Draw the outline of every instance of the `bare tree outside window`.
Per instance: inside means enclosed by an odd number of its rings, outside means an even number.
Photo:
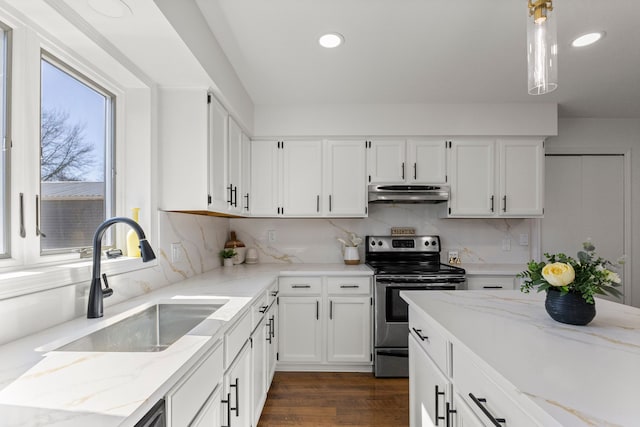
[[[92,157],[93,145],[85,141],[86,137],[85,132],[86,124],[71,123],[68,112],[57,110],[49,110],[43,109],[41,120],[41,181],[81,181],[86,173],[92,168],[94,161]]]

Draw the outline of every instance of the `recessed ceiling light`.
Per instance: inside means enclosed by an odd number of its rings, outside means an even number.
[[[578,37],[572,41],[572,47],[582,47],[590,45],[598,41],[605,36],[605,32],[603,31],[599,32],[588,33]]]
[[[127,14],[132,14],[131,8],[122,0],[87,0],[88,5],[97,12],[102,15],[107,17],[114,18],[120,18]]]
[[[340,46],[344,42],[344,38],[341,34],[337,33],[328,33],[321,36],[318,41],[321,46],[327,48],[334,48]]]

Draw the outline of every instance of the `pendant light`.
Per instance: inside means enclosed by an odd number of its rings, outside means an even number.
[[[555,90],[558,84],[557,71],[557,37],[555,20],[552,13],[553,9],[552,0],[528,0],[527,39],[528,81],[528,93],[532,95],[541,95]]]

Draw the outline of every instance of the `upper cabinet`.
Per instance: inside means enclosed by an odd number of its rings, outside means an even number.
[[[160,136],[159,151],[160,177],[162,184],[160,194],[160,208],[164,210],[201,211],[214,212],[225,214],[246,214],[246,187],[248,186],[249,138],[220,102],[204,89],[162,88],[159,92],[160,103],[159,112]]]
[[[449,217],[530,217],[543,216],[544,165],[544,147],[542,139],[524,138],[503,139],[469,138],[449,141],[449,172],[451,184],[451,192],[448,213]]]
[[[446,141],[442,138],[430,138],[401,139],[385,139],[367,141],[368,184],[443,184],[447,182],[446,163]]]
[[[281,141],[268,141],[256,140],[251,142],[251,188],[248,199],[251,216],[315,217],[320,216],[362,217],[366,215],[366,194],[364,141],[285,140]]]

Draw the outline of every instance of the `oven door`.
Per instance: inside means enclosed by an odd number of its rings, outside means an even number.
[[[387,281],[383,278],[377,278],[376,281],[374,301],[375,315],[375,341],[374,345],[376,348],[381,347],[408,347],[408,305],[400,296],[400,291],[415,290],[454,290],[457,288],[456,284],[450,283],[431,283],[427,284],[411,283],[396,283],[392,281]]]

